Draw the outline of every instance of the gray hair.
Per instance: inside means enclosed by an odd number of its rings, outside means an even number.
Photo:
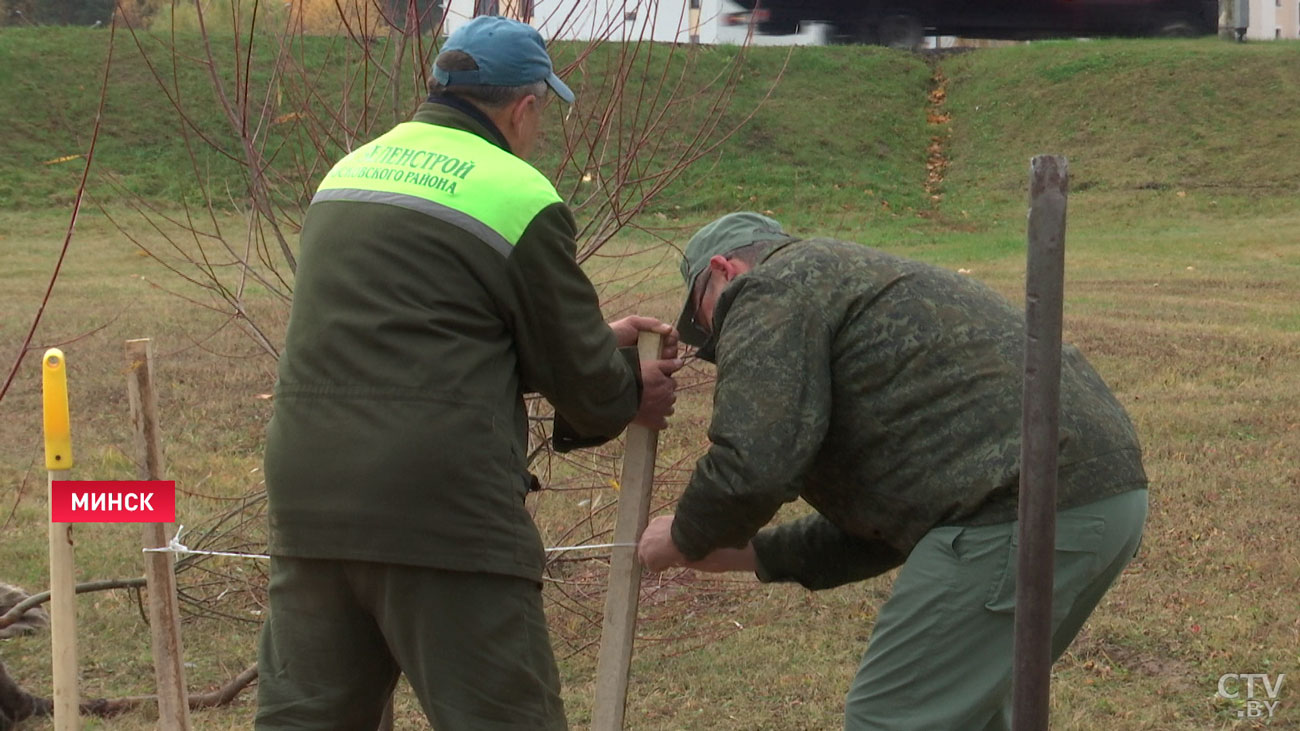
[[[524,97],[530,95],[543,99],[548,91],[548,84],[543,80],[520,86],[500,86],[456,84],[448,86],[431,79],[429,92],[433,95],[450,94],[460,97],[488,110],[495,110],[507,106]],[[442,53],[435,59],[435,65],[446,71],[460,71],[477,70],[478,66],[474,59],[463,51],[451,50]]]
[[[758,265],[763,256],[771,249],[783,241],[761,241],[742,246],[731,250],[722,255],[725,259],[742,261],[751,268]],[[690,296],[693,302],[699,302],[702,297],[709,277],[701,276],[709,270],[707,266],[696,278],[690,289]]]
[[[742,261],[751,267],[757,265],[762,257],[777,244],[783,243],[785,239],[769,241],[760,241],[736,248],[724,254],[725,259]]]

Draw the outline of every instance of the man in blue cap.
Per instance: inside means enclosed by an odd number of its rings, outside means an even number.
[[[547,88],[570,104],[574,95],[555,74],[540,35],[528,25],[499,17],[479,17],[453,33],[435,61],[430,97],[413,118],[346,156],[323,179],[304,220],[294,298],[265,451],[271,563],[268,616],[262,634],[257,730],[373,731],[401,672],[407,677],[427,716],[439,731],[540,731],[567,728],[540,593],[544,552],[523,498],[538,482],[528,473],[528,422],[523,395],[540,392],[555,408],[554,442],[561,451],[614,438],[630,421],[661,429],[674,403],[672,374],[679,366],[674,328],[651,318],[632,317],[605,325],[594,288],[575,261],[575,220],[549,181],[523,159],[536,145]],[[662,360],[639,363],[633,346],[641,329],[667,335]]]
[[[708,453],[698,463],[673,515],[654,519],[643,534],[638,553],[649,570],[683,565],[704,571],[753,571],[761,581],[795,581],[810,589],[826,589],[878,575],[901,565],[846,701],[846,731],[1009,730],[1024,330],[1024,316],[997,294],[968,277],[858,244],[822,238],[799,240],[765,215],[736,212],[708,224],[688,242],[681,268],[688,294],[678,326],[681,339],[718,366]],[[1062,347],[1060,441],[1053,614],[1053,658],[1064,650],[1134,554],[1146,516],[1147,493],[1138,440],[1125,411],[1077,348]],[[763,529],[781,506],[800,497],[812,508],[804,518]]]

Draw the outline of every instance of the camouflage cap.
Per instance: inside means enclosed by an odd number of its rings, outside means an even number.
[[[724,255],[736,249],[756,243],[784,238],[788,236],[777,221],[753,212],[739,212],[726,215],[706,225],[691,238],[686,247],[680,267],[687,291],[684,305],[677,326],[680,339],[687,344],[698,348],[703,346],[709,341],[709,335],[701,330],[695,323],[696,312],[692,296],[696,279],[706,270],[713,256]]]

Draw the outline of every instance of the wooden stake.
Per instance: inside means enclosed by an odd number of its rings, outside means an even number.
[[[168,731],[190,731],[190,720],[184,668],[174,568],[174,555],[169,552],[145,552],[148,605],[159,714],[158,728]],[[164,470],[153,377],[151,341],[147,339],[126,340],[125,348],[128,371],[127,382],[131,417],[136,437],[136,454],[139,480],[163,480]],[[168,544],[171,527],[163,523],[144,523],[141,528],[144,548],[161,548]]]
[[[1060,372],[1061,365],[1064,257],[1068,169],[1065,157],[1040,155],[1031,160],[1030,209],[1028,225],[1028,264],[1026,284],[1026,330],[1019,509],[1019,538],[1016,597],[1013,682],[1013,724],[1015,731],[1047,731],[1049,718],[1053,586],[1058,453]]]
[[[50,588],[51,600],[50,618],[53,674],[53,714],[55,731],[77,731],[79,724],[78,667],[76,641],[75,568],[71,523],[53,523],[52,514],[49,529]],[[74,462],[71,447],[66,362],[62,352],[52,347],[43,356],[42,369],[45,452],[48,477],[50,509],[54,508],[53,481],[64,479]]]
[[[592,731],[621,731],[623,726],[642,570],[637,560],[635,546],[647,524],[657,448],[657,430],[634,424],[628,427],[613,543],[633,544],[612,548],[609,586],[606,598],[596,676]],[[641,362],[660,359],[662,335],[641,331],[638,340],[638,351]]]

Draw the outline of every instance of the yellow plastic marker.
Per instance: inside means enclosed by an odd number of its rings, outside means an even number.
[[[43,360],[43,391],[44,427],[46,465],[48,470],[67,470],[73,466],[70,432],[69,403],[68,398],[66,364],[62,351],[56,347],[46,351]]]
[[[78,666],[76,645],[75,570],[71,523],[49,523],[49,545],[51,606],[50,615],[53,680],[53,718],[55,731],[79,731],[79,715]],[[45,449],[50,491],[50,507],[54,510],[53,485],[56,475],[68,471],[73,465],[71,443],[66,361],[61,350],[52,348],[45,352],[42,365]]]

